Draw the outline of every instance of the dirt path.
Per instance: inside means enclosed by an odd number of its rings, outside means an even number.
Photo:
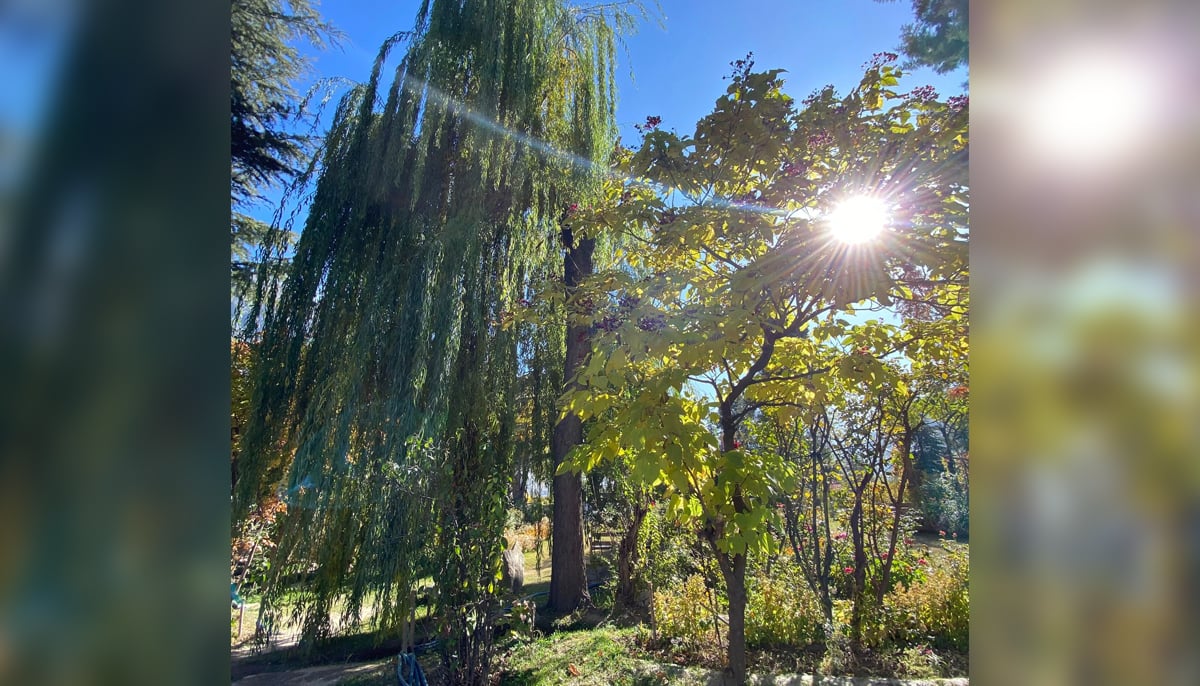
[[[389,660],[334,665],[330,665],[284,671],[260,673],[247,676],[231,683],[246,686],[332,686],[352,676],[375,671],[386,666]]]

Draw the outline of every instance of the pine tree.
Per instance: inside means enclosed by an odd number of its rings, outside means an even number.
[[[911,0],[915,22],[902,27],[901,38],[901,50],[908,59],[905,68],[925,66],[931,67],[938,73],[947,73],[969,63],[969,0]],[[895,0],[876,0],[882,2],[890,2]]]
[[[260,200],[264,190],[282,183],[299,172],[308,160],[313,148],[312,139],[297,129],[297,124],[305,118],[303,101],[296,89],[296,82],[308,71],[309,61],[300,52],[297,42],[307,42],[319,49],[340,41],[341,33],[323,19],[307,0],[233,0],[231,8],[231,80],[230,99],[231,167],[231,276],[233,297],[244,297],[254,278],[256,254],[271,228],[243,211]]]

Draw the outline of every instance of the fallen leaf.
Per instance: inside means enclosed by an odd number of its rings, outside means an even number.
[[[568,670],[572,676],[580,676],[580,670],[572,663],[568,663]]]

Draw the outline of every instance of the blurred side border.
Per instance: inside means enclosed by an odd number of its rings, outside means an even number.
[[[224,232],[229,219],[228,9],[218,2],[81,1],[56,5],[72,27],[26,162],[8,187],[0,229],[0,569],[0,684],[128,684],[221,683],[229,674],[225,628],[229,515],[226,457],[228,434],[228,246]],[[10,4],[6,19],[22,16]]]
[[[972,293],[972,616],[971,679],[977,684],[1200,684],[1200,679],[1200,411],[1198,284],[1200,239],[1200,8],[1194,2],[1105,2],[1013,0],[1005,3],[972,2]]]

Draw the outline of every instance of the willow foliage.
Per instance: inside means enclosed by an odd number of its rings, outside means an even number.
[[[368,81],[342,100],[325,143],[320,176],[284,289],[275,299],[262,292],[249,321],[263,323],[251,418],[246,430],[235,517],[282,482],[290,505],[274,561],[276,588],[286,575],[307,575],[293,609],[308,640],[327,636],[334,599],[345,596],[352,617],[369,601],[378,605],[383,629],[403,628],[417,580],[431,575],[438,585],[446,635],[460,638],[454,670],[469,681],[487,670],[486,659],[471,643],[486,634],[504,522],[506,482],[515,442],[519,366],[558,355],[562,333],[547,332],[534,348],[518,347],[518,329],[501,327],[500,320],[525,293],[529,280],[560,261],[557,222],[567,204],[587,198],[614,142],[614,41],[632,19],[621,4],[578,9],[556,0],[429,0],[421,6],[414,31],[397,35],[383,46]],[[381,80],[390,49],[407,44],[389,86]]]

